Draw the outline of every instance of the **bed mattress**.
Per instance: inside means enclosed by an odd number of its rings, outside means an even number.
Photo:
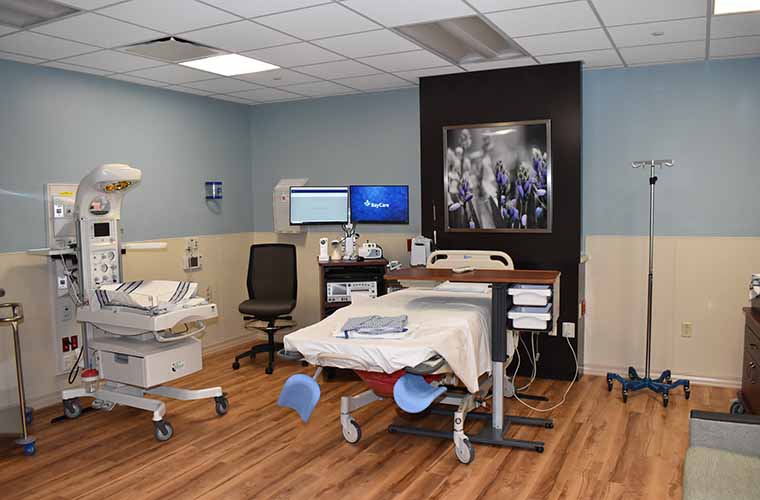
[[[490,333],[491,294],[443,291],[427,289],[408,289],[391,293],[381,297],[342,308],[318,323],[301,329],[284,337],[285,350],[300,352],[310,364],[388,373],[419,364],[437,354],[444,358],[453,372],[471,392],[478,391],[478,376],[491,371]],[[340,338],[335,336],[348,318],[369,315],[395,316],[408,315],[408,336],[401,339]]]

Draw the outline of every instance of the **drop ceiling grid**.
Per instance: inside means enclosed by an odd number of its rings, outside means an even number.
[[[410,49],[397,52],[383,52],[372,56],[346,55],[351,50],[342,49],[339,44],[340,37],[376,32],[378,37],[382,38],[379,32],[393,28],[382,23],[380,19],[402,19],[406,12],[395,12],[389,17],[381,6],[374,16],[363,13],[365,2],[348,2],[340,0],[293,0],[286,2],[279,0],[259,0],[255,10],[262,13],[250,17],[240,14],[241,10],[254,8],[243,0],[173,0],[174,9],[185,1],[188,5],[196,4],[195,11],[210,13],[212,8],[219,12],[207,23],[203,23],[203,18],[197,19],[191,29],[171,32],[165,30],[170,24],[158,20],[154,26],[149,19],[140,18],[139,11],[129,10],[129,4],[137,5],[148,0],[69,0],[71,4],[84,10],[64,19],[87,15],[93,19],[100,16],[132,25],[134,29],[152,30],[164,36],[187,34],[187,38],[192,40],[192,32],[212,28],[223,30],[224,26],[245,21],[278,33],[291,42],[256,48],[253,52],[266,48],[285,48],[291,45],[307,44],[335,56],[335,61],[315,64],[281,65],[284,70],[311,79],[313,83],[328,82],[339,85],[348,92],[372,92],[391,82],[398,83],[398,89],[418,84],[417,73],[433,74],[436,68],[448,67],[455,72],[468,71],[460,64],[449,65],[445,57],[439,66],[414,68],[391,72],[396,66],[383,64],[379,67],[372,64],[375,57],[378,62],[399,55],[425,52],[441,57],[403,34],[392,32],[412,44],[399,43],[397,47]],[[574,54],[591,58],[601,51],[614,51],[621,62],[613,67],[640,65],[641,55],[636,56],[636,61],[626,61],[624,48],[640,47],[633,52],[646,54],[648,48],[653,53],[652,64],[672,62],[657,60],[658,47],[664,52],[676,43],[704,43],[704,60],[710,57],[710,36],[713,0],[674,0],[666,6],[656,3],[662,0],[636,0],[640,8],[632,8],[630,0],[524,0],[504,8],[504,3],[491,0],[447,0],[448,12],[471,12],[499,32],[520,46],[532,46],[537,40],[532,37],[543,37],[545,42],[566,33],[587,30],[601,30],[610,46],[582,50],[563,47],[543,49],[540,56],[528,52],[531,64],[540,63],[540,59],[570,60]],[[36,60],[31,54],[23,54],[6,49],[2,39],[27,31],[69,42],[83,43],[74,32],[43,27],[62,20],[55,20],[24,30],[0,31],[0,59],[3,53],[18,60],[28,59],[31,63],[87,72],[98,72],[107,77],[129,81],[143,81],[149,85],[168,87],[173,90],[197,93],[197,89],[192,89],[193,83],[227,79],[250,83],[242,77],[222,77],[208,72],[208,78],[193,81],[173,82],[139,78],[139,71],[175,65],[142,57],[149,66],[143,68],[116,68],[113,64],[108,68],[78,64],[78,57],[92,55],[109,49],[124,54],[118,47],[108,49],[109,43],[94,44],[90,37],[84,45],[93,49],[77,55]],[[291,33],[267,24],[267,16],[313,9],[328,8],[334,10],[337,6],[354,16],[359,16],[365,20],[358,31],[352,31],[357,27],[336,28],[347,32],[316,38]],[[646,43],[646,30],[657,29],[658,23],[698,19],[704,19],[705,33],[696,40],[683,40]],[[304,66],[318,66],[342,61],[361,64],[368,67],[369,76],[331,76],[327,74],[311,75]],[[255,82],[256,88],[275,89],[292,94],[300,98],[314,98],[304,93],[300,95],[298,85],[308,88],[308,83],[277,84],[272,80]],[[506,25],[498,19],[531,19],[532,31],[512,37],[498,25]],[[582,12],[585,7],[593,14],[593,20],[586,15],[583,21],[572,25],[558,15],[562,12]],[[628,27],[628,40],[635,40],[636,45],[630,46],[630,41],[621,46],[616,38],[617,27]],[[235,92],[209,93],[209,97],[221,97],[226,96],[239,99]],[[735,38],[741,36],[754,36],[760,33],[737,34],[730,31],[721,38]],[[419,6],[410,4],[409,15],[419,15]],[[532,19],[527,8],[542,14],[542,19]],[[261,91],[261,95],[285,95],[274,91]],[[593,58],[612,62],[614,58]],[[557,11],[558,17],[551,19],[551,13]],[[348,85],[353,81],[360,89]],[[400,4],[393,8],[402,9],[404,4]],[[745,53],[735,57],[746,57]],[[260,102],[251,100],[252,105]],[[727,57],[722,52],[720,58]]]

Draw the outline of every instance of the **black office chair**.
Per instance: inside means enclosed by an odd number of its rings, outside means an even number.
[[[268,339],[267,343],[253,346],[250,350],[236,356],[233,366],[235,370],[240,368],[240,360],[247,357],[254,359],[257,353],[268,353],[268,364],[265,372],[270,375],[273,371],[274,356],[277,350],[283,348],[282,343],[276,343],[274,335],[279,330],[293,325],[276,325],[277,320],[292,320],[289,315],[296,306],[297,290],[297,276],[296,247],[290,244],[259,244],[251,246],[247,279],[249,299],[240,304],[239,311],[244,315],[243,319],[249,322],[246,327],[256,320],[268,323],[266,327],[249,326],[267,333]]]

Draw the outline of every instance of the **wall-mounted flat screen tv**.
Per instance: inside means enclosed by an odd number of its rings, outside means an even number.
[[[331,187],[291,186],[290,191],[290,224],[295,225],[328,224],[346,224],[349,220],[349,187]]]
[[[409,185],[351,185],[350,190],[351,220],[354,223],[395,224],[409,224]]]

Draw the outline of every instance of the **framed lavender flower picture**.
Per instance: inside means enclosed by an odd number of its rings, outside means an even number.
[[[445,198],[447,203],[446,218],[446,230],[458,232],[481,231],[551,233],[552,211],[551,120],[529,121],[482,124],[444,127],[443,131],[445,164],[444,173]]]

